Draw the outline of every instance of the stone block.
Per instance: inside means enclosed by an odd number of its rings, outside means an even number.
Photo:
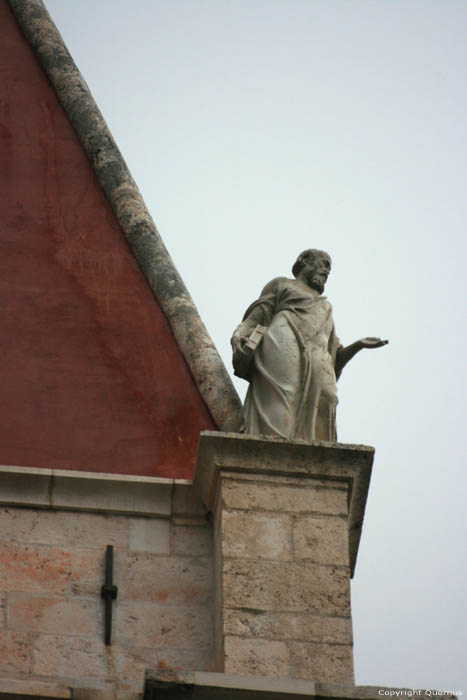
[[[113,635],[115,643],[127,647],[173,647],[181,649],[212,649],[213,642],[212,635],[213,625],[211,608],[207,606],[182,606],[160,605],[149,602],[124,601],[115,606],[115,619]]]
[[[289,677],[290,662],[289,657],[289,650],[284,642],[243,638],[231,636],[226,636],[224,640],[224,671],[229,674],[280,677]]]
[[[309,679],[318,682],[347,683],[351,685],[354,681],[352,646],[347,645],[308,644],[293,641],[289,643],[291,663],[291,676],[304,679]]]
[[[155,700],[159,698],[169,697],[173,700],[188,700],[192,698],[198,700],[290,700],[295,697],[312,699],[317,695],[314,682],[297,679],[283,679],[260,676],[241,676],[223,673],[203,672],[188,672],[172,674],[156,669],[147,671],[144,697],[148,700]]]
[[[343,518],[335,517],[322,517],[309,515],[297,518],[294,523],[293,532],[294,556],[296,560],[307,559],[319,564],[323,564],[349,566],[349,556],[347,523]]]
[[[171,516],[173,524],[188,525],[201,525],[207,523],[207,517],[206,510],[197,491],[193,487],[192,482],[184,480],[175,480],[171,504]]]
[[[49,506],[50,500],[50,493],[52,474],[52,469],[41,469],[29,467],[4,466],[0,465],[0,503],[5,504],[26,506],[44,508]]]
[[[292,522],[290,516],[273,513],[264,513],[230,510],[222,510],[222,551],[224,557],[235,557],[245,559],[261,559],[291,561],[292,556]]]
[[[207,523],[204,526],[182,525],[171,524],[171,551],[173,555],[200,556],[211,557],[213,553],[212,528]]]
[[[159,557],[147,554],[130,554],[122,557],[122,561],[119,565],[119,587],[121,597],[136,600],[148,600],[171,604],[202,604],[210,600],[212,596],[212,559],[202,557]]]
[[[350,607],[349,575],[347,568],[320,566],[307,562],[300,563],[247,561],[243,560],[226,560],[223,566],[223,606],[230,608],[249,608],[267,611],[300,612],[310,612],[326,615],[350,616]]]
[[[105,679],[107,672],[106,652],[103,640],[61,635],[38,635],[33,642],[33,673],[37,676],[46,676],[58,679],[63,678],[79,679],[80,685],[84,685],[84,679]]]
[[[76,596],[91,597],[96,595],[96,591],[99,591],[104,579],[105,561],[105,550],[101,549],[94,550],[90,549],[81,550],[77,549],[72,552],[71,561],[71,593]],[[121,554],[117,551],[114,555],[114,579],[117,586],[119,575],[118,564],[121,558]]]
[[[115,687],[115,683],[108,684],[108,689],[87,688],[73,688],[73,700],[142,700],[141,687],[141,675],[139,680],[120,680],[118,684],[118,688]]]
[[[97,550],[82,550],[66,551],[57,547],[49,547],[37,545],[22,545],[15,543],[11,545],[0,545],[0,590],[41,594],[51,594],[57,596],[62,596],[71,593],[75,595],[94,595],[102,583],[105,551]]]
[[[224,609],[224,630],[226,634],[256,638],[266,638],[285,641],[292,639],[301,641],[331,643],[352,644],[352,626],[350,617],[328,617],[306,613],[269,612],[246,610]]]
[[[153,477],[137,477],[125,475],[96,474],[62,470],[53,470],[53,478],[51,504],[54,508],[92,511],[103,510],[109,513],[145,515],[159,517],[169,517],[171,496],[173,485],[173,480]]]
[[[6,627],[6,623],[7,603],[7,597],[5,593],[0,593],[0,629]]]
[[[174,647],[152,648],[133,646],[126,648],[116,644],[112,649],[112,657],[116,675],[119,679],[121,689],[126,681],[141,692],[145,671],[151,667],[167,672],[194,671],[198,669],[205,670],[212,670],[213,656],[212,648],[201,647],[197,648],[182,648]]]
[[[107,513],[144,515],[152,517],[169,517],[174,480],[166,478],[108,474],[79,471],[9,466],[0,466],[0,504],[70,510],[103,511]]]
[[[252,477],[242,479],[231,477],[222,477],[222,490],[223,504],[225,508],[244,509],[250,511],[259,511],[263,510],[277,512],[304,513],[321,513],[331,515],[347,515],[348,509],[348,488],[346,483],[339,485],[339,481],[332,485],[317,480],[307,479],[289,479],[282,477],[263,477],[254,481]]]
[[[129,548],[131,552],[145,552],[153,554],[170,554],[169,528],[169,520],[142,518],[132,518],[129,522]]]
[[[19,591],[37,593],[46,592],[62,594],[69,589],[73,577],[71,569],[72,554],[55,547],[40,547],[36,545],[30,545],[22,546],[18,544],[7,545],[0,545],[0,589],[7,591]]]
[[[77,689],[73,689],[73,700],[117,700],[117,691],[114,689],[105,690],[84,688],[79,688]],[[141,694],[134,692],[135,693],[131,693],[121,697],[125,697],[125,700],[140,700]]]
[[[19,631],[4,629],[0,631],[0,672],[28,674],[30,670],[30,651],[29,638],[27,634]]]
[[[59,700],[67,700],[72,698],[71,689],[64,684],[52,682],[44,682],[30,679],[24,680],[1,678],[0,699],[15,698],[19,700],[22,698],[35,698],[35,700],[42,698],[49,700],[53,698]],[[76,698],[76,694],[72,696]]]
[[[79,512],[53,511],[7,508],[0,511],[0,535],[2,540],[21,542],[25,544],[41,544],[74,547],[100,548],[105,549],[106,545],[112,545],[118,547],[126,547],[128,542],[128,522],[124,519],[108,515]]]
[[[69,599],[33,596],[26,594],[10,593],[8,604],[8,625],[10,629],[27,632],[37,632],[45,634],[64,634],[84,636],[97,636],[103,628],[102,602],[96,596],[91,599]]]

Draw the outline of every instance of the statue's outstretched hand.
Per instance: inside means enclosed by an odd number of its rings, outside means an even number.
[[[361,348],[365,348],[370,349],[378,348],[388,344],[389,341],[374,337],[367,337],[360,340]]]

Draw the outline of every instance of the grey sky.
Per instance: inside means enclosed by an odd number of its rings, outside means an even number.
[[[324,248],[332,255],[334,268],[325,293],[333,303],[337,332],[345,344],[367,334],[390,338],[389,347],[360,354],[346,369],[339,383],[338,440],[376,446],[376,459],[356,573],[352,588],[357,683],[467,691],[465,504],[466,499],[464,403],[466,338],[464,316],[466,239],[467,3],[463,0],[179,0],[45,0],[48,7],[110,127],[175,262],[225,363],[230,370],[229,338],[247,306],[273,276],[288,275],[296,255],[306,247]],[[247,384],[237,382],[243,396]]]

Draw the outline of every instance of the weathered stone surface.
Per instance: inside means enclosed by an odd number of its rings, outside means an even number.
[[[69,599],[46,597],[38,597],[28,594],[10,593],[8,603],[8,625],[10,629],[27,632],[39,632],[45,634],[63,634],[65,630],[70,635],[86,636],[99,635],[103,627],[102,602],[96,597],[89,599],[81,599],[75,598]]]
[[[114,518],[107,515],[58,511],[48,511],[28,509],[5,508],[0,510],[0,532],[3,540],[13,542],[27,542],[32,544],[61,545],[95,548],[104,548],[109,544],[117,547],[128,546],[128,522],[123,519]]]
[[[5,505],[50,508],[96,512],[144,515],[152,517],[169,517],[172,491],[174,487],[174,479],[84,472],[53,469],[37,469],[0,465],[0,503]]]
[[[71,594],[78,596],[92,596],[99,591],[103,581],[104,573],[105,550],[83,550],[75,549],[71,559],[71,575],[72,579],[71,588]],[[119,562],[120,557],[117,551],[114,555],[114,564]],[[118,580],[119,572],[117,568],[115,576],[117,582]]]
[[[190,698],[216,700],[251,700],[256,697],[260,700],[289,700],[296,696],[300,698],[315,698],[315,686],[313,682],[296,679],[283,679],[260,676],[241,676],[223,673],[202,672],[170,674],[165,672],[151,669],[146,675],[145,694],[146,700],[155,700],[165,692],[169,692],[173,700],[186,700]]]
[[[295,483],[287,484],[287,479],[278,477],[268,480],[264,477],[258,481],[223,477],[223,495],[224,507],[251,510],[261,510],[297,513],[321,513],[333,515],[347,515],[348,508],[347,499],[347,484],[323,486],[323,482],[312,480],[294,480]]]
[[[215,626],[216,669],[239,674],[271,674],[278,677],[311,678],[309,669],[320,670],[325,663],[321,658],[332,658],[335,649],[335,665],[329,664],[330,674],[323,677],[352,678],[352,630],[350,613],[349,528],[362,525],[354,520],[362,512],[371,464],[371,452],[364,448],[323,444],[299,445],[242,436],[202,434],[198,459],[202,469],[194,477],[207,506],[213,510],[215,579],[216,583]],[[293,667],[291,641],[297,644],[306,670]],[[353,541],[353,557],[357,554],[358,532]],[[356,499],[349,514],[348,503],[352,493]]]
[[[343,518],[330,517],[304,516],[295,520],[293,528],[293,537],[294,555],[296,560],[307,559],[319,564],[349,566],[347,523]]]
[[[80,550],[68,551],[61,548],[16,543],[11,545],[0,544],[0,589],[7,591],[15,591],[37,593],[49,593],[60,595],[71,592],[76,595],[94,594],[102,580],[104,553],[100,550]]]
[[[208,602],[212,597],[212,562],[210,558],[196,557],[158,557],[142,554],[129,554],[121,563],[120,596],[135,600],[151,600],[155,602],[198,604]]]
[[[71,554],[54,547],[47,548],[34,545],[22,547],[17,544],[8,545],[4,544],[0,546],[0,588],[5,591],[22,591],[39,592],[46,591],[60,594],[68,590],[72,580],[71,563]]]
[[[242,478],[246,473],[258,478],[274,476],[296,479],[308,479],[324,481],[347,481],[358,476],[365,480],[369,479],[375,449],[369,446],[317,441],[309,443],[301,442],[293,443],[274,437],[264,439],[249,435],[211,431],[202,431],[198,453],[198,463],[194,481],[204,502],[210,510],[213,503],[212,482],[213,473],[221,468],[238,478]],[[204,475],[209,478],[200,480]]]
[[[6,465],[0,465],[1,488],[0,491],[0,502],[6,504],[13,505],[27,505],[31,507],[47,507],[50,502],[50,489],[52,477],[52,469],[40,469],[29,467],[24,467],[20,468]]]
[[[193,486],[191,482],[176,480],[172,494],[171,511],[171,519],[174,524],[184,525],[202,525],[207,523],[207,514],[198,492]]]
[[[348,527],[350,571],[352,576],[355,566],[371,472],[374,450],[367,446],[320,442],[306,443],[292,443],[276,438],[262,439],[248,435],[228,434],[205,431],[201,434],[194,483],[208,511],[212,512],[216,507],[217,495],[225,478],[244,479],[251,485],[251,476],[258,482],[269,481],[271,477],[278,478],[281,485],[290,484],[290,480],[296,479],[298,484],[309,479],[312,487],[319,481],[331,487],[344,482],[348,484],[348,510],[347,521]]]
[[[46,676],[58,678],[68,677],[85,679],[90,678],[106,678],[107,667],[104,642],[97,639],[93,639],[60,635],[42,635],[35,638],[33,644],[33,672],[39,676]]]
[[[202,648],[211,648],[213,643],[212,634],[213,627],[212,614],[210,608],[206,606],[182,606],[160,605],[149,602],[126,601],[116,606],[115,613],[115,628],[114,636],[115,642],[124,646],[155,647]]]
[[[208,527],[207,523],[203,526],[193,526],[171,525],[171,552],[176,555],[195,556],[205,556],[210,557],[213,553],[212,528]]]
[[[238,675],[255,675],[277,677],[289,677],[290,662],[289,657],[289,651],[286,644],[282,642],[266,640],[253,640],[230,636],[226,636],[224,640],[224,652],[225,656],[224,665],[226,673]]]
[[[286,641],[291,639],[311,642],[352,644],[352,625],[350,617],[328,617],[306,613],[268,612],[231,609],[224,609],[224,629],[226,634],[249,637],[259,637]]]
[[[38,699],[43,698],[56,698],[59,700],[66,700],[72,697],[70,688],[63,684],[52,682],[44,682],[30,679],[26,680],[4,679],[1,682],[1,693],[0,698],[8,694],[12,697],[26,697],[30,698],[33,697]]]
[[[119,692],[109,688],[108,690],[98,689],[73,689],[73,700],[119,700],[125,698],[125,700],[140,700],[140,694],[135,692],[131,693],[131,688],[127,687],[125,695],[121,695]]]
[[[8,673],[28,673],[30,669],[30,652],[29,639],[26,633],[13,630],[8,630],[4,629],[0,631],[0,671]]]
[[[109,691],[113,700],[136,700],[141,691],[145,671],[148,666],[189,670],[214,669],[213,632],[212,529],[203,517],[202,525],[173,525],[168,519],[144,518],[70,511],[33,510],[26,508],[6,508],[0,511],[0,534],[6,541],[0,543],[0,673],[22,678],[29,672],[36,678],[53,679],[82,689],[81,697],[104,698]],[[113,604],[112,647],[104,646],[103,603],[99,595],[104,579],[105,547],[107,543],[114,544],[114,582],[118,587],[118,598]],[[115,683],[120,687],[114,694]]]
[[[126,648],[115,645],[112,649],[112,657],[118,677],[123,681],[133,681],[136,688],[141,691],[143,679],[147,668],[156,668],[162,671],[178,672],[187,670],[194,671],[199,669],[208,671],[213,670],[213,653],[211,648],[204,647],[192,648],[167,647],[151,649],[152,648],[132,646]]]
[[[291,561],[292,556],[292,521],[289,516],[279,514],[224,510],[222,516],[222,548],[224,557],[234,557],[242,559],[261,559]]]
[[[6,620],[7,602],[7,598],[6,594],[2,593],[0,593],[0,629],[4,628],[6,625]]]
[[[354,682],[352,646],[343,645],[309,644],[296,642],[289,642],[291,665],[291,677],[297,677],[321,682],[350,683]]]
[[[320,566],[306,562],[301,563],[277,562],[254,562],[235,560],[226,560],[223,566],[223,579],[224,585],[223,598],[224,606],[230,608],[250,608],[267,611],[314,612],[324,615],[333,615],[346,616],[350,615],[350,597],[348,568]]]
[[[170,554],[169,528],[169,524],[168,520],[141,518],[132,518],[129,523],[129,548],[131,552],[145,552],[153,554]]]
[[[138,477],[126,475],[95,474],[62,470],[54,470],[51,494],[51,505],[58,509],[70,509],[90,511],[97,510],[104,510],[109,513],[132,513],[143,515],[168,517],[170,513],[171,494],[174,480],[154,477]]]

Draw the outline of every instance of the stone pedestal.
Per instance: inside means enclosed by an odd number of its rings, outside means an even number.
[[[201,435],[194,483],[207,509],[214,517],[216,612],[216,670],[221,673],[292,678],[345,684],[354,683],[350,597],[350,577],[354,571],[374,451],[371,447],[325,443],[297,444],[236,434],[206,432]]]

